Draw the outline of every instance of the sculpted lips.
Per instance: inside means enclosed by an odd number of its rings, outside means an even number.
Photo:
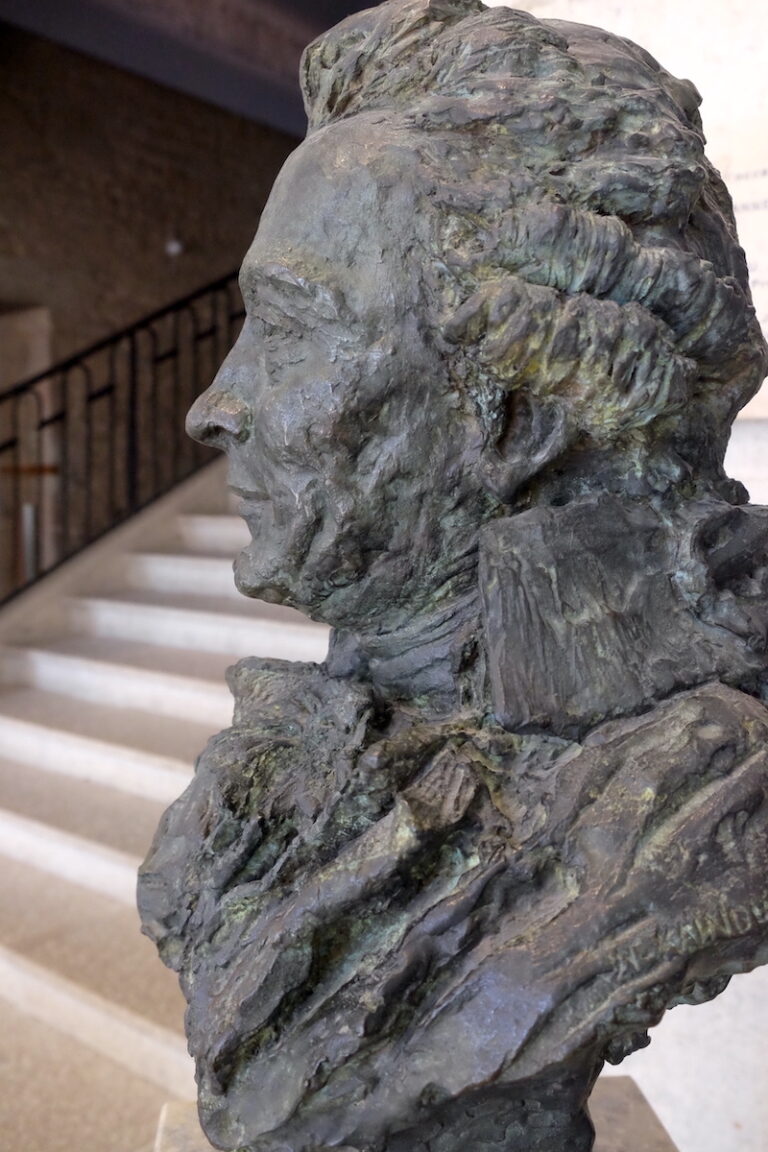
[[[244,504],[258,503],[262,503],[268,500],[267,495],[262,492],[246,489],[230,483],[228,486],[232,492],[242,500]]]
[[[230,483],[228,487],[239,499],[236,511],[237,515],[247,524],[252,535],[257,532],[261,533],[265,508],[268,504],[268,498],[264,493]]]

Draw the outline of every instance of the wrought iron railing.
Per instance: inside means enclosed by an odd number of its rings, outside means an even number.
[[[107,339],[0,394],[0,603],[5,602],[154,500],[209,461],[216,454],[186,437],[183,418],[194,397],[208,385],[239,332],[244,312],[235,274],[230,275],[155,313]]]

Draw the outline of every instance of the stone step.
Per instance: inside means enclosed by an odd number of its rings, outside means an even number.
[[[31,765],[0,759],[0,812],[20,817],[49,829],[112,849],[129,857],[141,859],[146,855],[165,805],[161,802],[118,792],[113,788],[40,769]]]
[[[228,726],[232,716],[232,698],[224,679],[226,668],[237,658],[230,654],[207,653],[197,654],[184,649],[168,649],[127,640],[72,634],[47,639],[44,646],[6,647],[0,651],[0,666],[5,682],[29,685],[75,698],[118,707],[128,707],[208,724],[213,731]]]
[[[78,595],[77,599],[88,599],[92,597],[102,600],[114,599],[121,602],[165,608],[179,607],[189,611],[220,613],[229,616],[235,615],[238,620],[258,623],[263,621],[278,622],[318,631],[327,631],[324,625],[316,624],[298,611],[289,607],[247,597],[238,592],[234,595],[213,595],[197,590],[190,590],[174,586],[167,588],[136,588],[128,589],[120,586],[121,575],[114,573],[107,578],[106,572],[96,591],[88,590]],[[216,564],[226,564],[226,560],[213,558]],[[137,553],[137,555],[164,555],[160,553]],[[129,557],[123,558],[127,565]],[[125,566],[121,561],[120,570]]]
[[[304,661],[322,661],[327,653],[328,630],[285,608],[259,604],[256,615],[253,603],[243,598],[236,599],[140,592],[136,590],[123,596],[91,595],[74,599],[70,605],[70,622],[73,627],[97,636],[140,640],[145,643],[199,651],[233,653],[238,657],[255,656]]]
[[[47,771],[89,780],[153,800],[171,802],[189,782],[195,759],[212,733],[212,727],[131,708],[117,708],[82,700],[75,701],[63,695],[34,688],[6,688],[0,691],[0,747],[5,758]]]
[[[0,996],[29,1013],[179,1097],[193,1098],[192,1069],[182,1034],[184,1002],[175,975],[162,966],[151,943],[140,934],[136,910],[19,861],[3,861],[4,882],[0,889]]]
[[[188,513],[177,516],[174,526],[177,539],[184,548],[202,553],[217,554],[233,557],[250,542],[250,534],[244,521],[236,515],[218,514]]]
[[[8,1002],[0,1000],[0,1033],[2,1037],[2,1091],[0,1095],[0,1127],[3,1148],[10,1152],[151,1152],[158,1116],[169,1092],[52,1027],[49,1020],[36,1019]]]
[[[135,902],[136,874],[140,859],[5,810],[0,809],[0,851],[3,857],[25,864],[38,867],[52,876],[63,879],[132,907]]]
[[[212,515],[235,515],[241,503],[241,499],[230,490],[227,484],[227,461],[221,457],[214,460],[188,481],[181,507],[183,511]]]
[[[191,552],[134,552],[122,558],[120,573],[121,586],[128,589],[144,589],[176,594],[209,596],[238,601],[245,599],[235,586],[232,556],[213,556]]]
[[[91,992],[71,980],[63,979],[45,968],[30,962],[12,951],[0,946],[0,995],[28,1014],[45,1022],[54,1022],[58,1030],[73,1038],[177,1096],[188,1097],[194,1093],[194,1073],[181,1037]]]

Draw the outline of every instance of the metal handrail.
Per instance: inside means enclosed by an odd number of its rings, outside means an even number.
[[[244,314],[236,273],[231,273],[0,393],[0,604],[4,603],[158,498],[214,457],[213,451],[188,439],[183,431],[185,413],[196,396],[206,387],[237,336]]]

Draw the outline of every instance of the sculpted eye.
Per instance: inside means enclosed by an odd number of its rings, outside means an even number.
[[[252,316],[252,322],[255,338],[260,342],[270,347],[279,346],[288,340],[296,341],[296,334],[291,330],[291,326],[287,318],[283,318],[261,315]]]
[[[267,360],[267,365],[272,383],[278,383],[281,371],[294,368],[305,363],[309,355],[311,344],[306,331],[294,318],[275,313],[263,314],[252,317],[254,340]]]

